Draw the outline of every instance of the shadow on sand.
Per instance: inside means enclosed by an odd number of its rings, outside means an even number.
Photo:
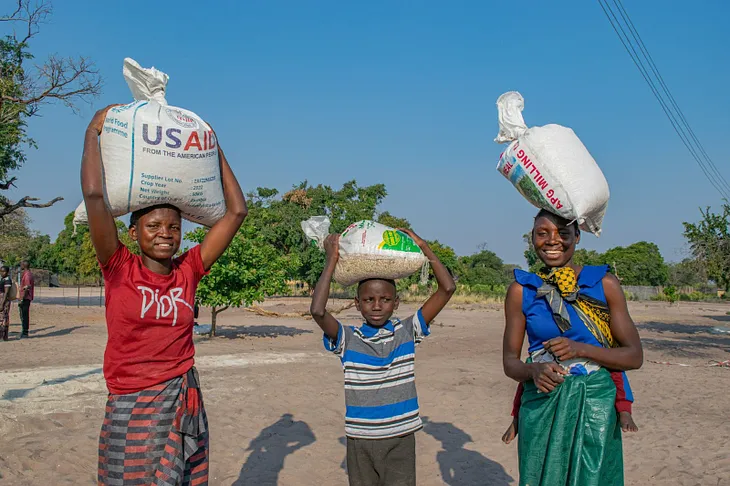
[[[283,470],[286,457],[300,449],[308,446],[317,441],[314,434],[306,422],[294,420],[293,414],[286,413],[278,421],[262,430],[258,436],[252,440],[246,450],[251,452],[240,472],[239,477],[231,486],[247,486],[251,485],[264,486],[274,486],[278,484],[279,473]]]

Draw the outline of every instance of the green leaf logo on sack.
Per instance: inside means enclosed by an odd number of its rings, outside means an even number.
[[[371,278],[397,279],[406,277],[420,270],[428,260],[421,250],[409,236],[395,229],[370,220],[363,220],[352,224],[340,234],[339,247],[339,258],[334,275],[335,281],[341,285],[348,286],[363,280]],[[317,243],[320,248],[329,233],[330,221],[326,216],[315,216],[301,223],[305,235]]]
[[[421,253],[421,250],[409,236],[397,230],[387,230],[383,232],[383,240],[378,246],[379,249],[384,250],[389,250],[416,253]]]

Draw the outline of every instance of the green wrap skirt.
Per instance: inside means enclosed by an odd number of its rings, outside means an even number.
[[[548,394],[539,392],[533,382],[525,382],[519,417],[518,441],[520,486],[623,486],[623,455],[620,423],[615,408],[616,388],[607,370],[602,369],[589,375],[568,375],[565,381]]]

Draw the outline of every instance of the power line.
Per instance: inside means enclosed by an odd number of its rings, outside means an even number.
[[[710,170],[702,159],[700,159],[697,149],[692,146],[690,139],[685,132],[686,130],[672,112],[668,104],[662,97],[635,49],[618,18],[606,1],[605,7],[602,0],[599,0],[611,24],[632,60],[649,86],[681,140],[698,164],[710,183],[715,187],[723,198],[728,198],[728,191],[723,188],[710,174]]]
[[[724,199],[730,199],[730,186],[719,171],[697,138],[668,88],[629,16],[625,9],[619,0],[613,0],[618,15],[614,12],[607,0],[599,0],[600,5],[611,25],[625,49],[649,86],[680,139],[697,163],[707,179]],[[650,68],[646,67],[626,30],[630,32],[640,51],[648,62]],[[649,69],[659,82],[659,86],[656,85],[650,74]],[[628,27],[624,28],[619,19],[619,14]],[[676,111],[676,115],[672,110]]]
[[[717,178],[727,191],[730,191],[730,186],[707,153],[703,146],[689,124],[685,116],[665,82],[652,57],[624,7],[621,0],[614,0],[614,4],[616,4],[621,15],[628,27],[655,76],[664,90],[670,102],[681,120],[684,124],[690,136],[699,149],[703,157],[715,174]]]
[[[723,198],[727,199],[730,188],[726,189],[727,183],[723,186],[718,180],[725,181],[710,159],[709,164],[700,157],[700,150],[692,144],[692,138],[688,135],[691,129],[684,118],[684,124],[672,112],[668,102],[663,99],[659,89],[651,78],[648,70],[641,60],[618,17],[613,11],[606,0],[598,0],[611,24],[625,48],[652,91],[679,137],[700,167],[708,180]],[[673,98],[665,88],[665,96]],[[714,172],[720,177],[713,177],[710,172]],[[658,72],[655,66],[654,71]]]

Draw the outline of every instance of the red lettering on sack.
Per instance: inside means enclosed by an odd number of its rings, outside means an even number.
[[[189,150],[190,147],[195,146],[200,151],[204,150],[203,149],[201,145],[199,136],[197,132],[192,132],[184,148],[185,151]]]
[[[556,209],[561,209],[564,207],[558,197],[555,197],[555,192],[552,188],[548,189],[549,185],[548,181],[543,177],[540,171],[531,160],[525,151],[519,148],[519,143],[516,141],[512,148],[517,160],[521,161],[526,172],[529,172],[535,183],[545,194],[548,199]],[[506,176],[513,167],[513,164],[505,163],[503,170]]]

